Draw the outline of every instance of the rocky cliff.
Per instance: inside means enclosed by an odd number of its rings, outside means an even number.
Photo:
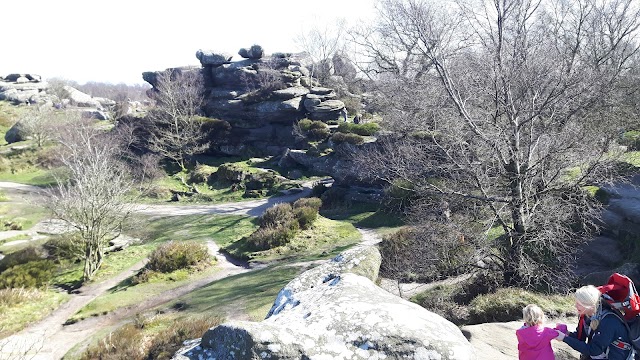
[[[223,140],[218,139],[212,149],[216,153],[227,155],[254,156],[284,156],[288,158],[281,163],[293,168],[297,167],[332,176],[338,181],[354,181],[356,177],[348,155],[355,149],[324,155],[305,156],[309,143],[295,134],[295,124],[302,118],[329,122],[344,118],[345,104],[341,99],[355,99],[359,102],[359,97],[349,92],[343,80],[355,77],[355,69],[351,67],[339,56],[334,59],[333,73],[327,77],[336,88],[323,87],[310,73],[311,61],[305,54],[277,53],[266,55],[260,46],[255,45],[250,48],[239,49],[240,60],[235,61],[232,55],[199,49],[195,55],[202,65],[198,68],[186,67],[143,73],[143,79],[157,89],[158,74],[165,72],[196,72],[202,77],[205,88],[206,103],[203,109],[206,116],[223,120],[230,124],[230,130]]]
[[[368,246],[351,249],[317,267],[303,273],[288,284],[280,291],[266,319],[261,322],[233,321],[222,324],[206,332],[201,339],[195,340],[177,353],[173,359],[215,359],[219,360],[244,359],[454,359],[476,359],[472,347],[457,326],[441,317],[417,305],[389,293],[375,285],[381,257],[376,247]]]

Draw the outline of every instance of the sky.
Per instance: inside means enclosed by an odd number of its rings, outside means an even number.
[[[322,28],[334,25],[340,17],[350,24],[374,17],[374,0],[243,0],[239,1],[203,0],[156,1],[144,0],[30,0],[29,2],[17,1],[4,1],[1,6],[3,15],[1,21],[4,35],[0,52],[0,76],[16,73],[29,73],[39,75],[46,79],[55,77],[76,81],[81,84],[91,81],[134,84],[143,83],[141,72],[163,70],[167,68],[200,64],[195,55],[198,49],[226,52],[233,56],[233,61],[241,59],[237,50],[256,44],[261,45],[266,53],[301,51],[294,38],[314,27]]]

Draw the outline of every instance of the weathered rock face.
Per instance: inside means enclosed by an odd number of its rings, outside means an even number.
[[[243,59],[234,62],[231,55],[208,50],[198,50],[196,56],[203,67],[196,70],[202,74],[206,91],[206,103],[203,110],[207,116],[227,121],[231,126],[229,136],[217,145],[214,150],[229,155],[245,155],[249,153],[260,155],[278,155],[295,142],[292,132],[294,122],[305,117],[326,120],[338,119],[341,111],[345,106],[332,89],[308,86],[317,82],[310,78],[306,66],[311,64],[308,56],[303,54],[277,53],[267,56],[261,46],[255,45],[240,49],[239,54]],[[144,72],[142,78],[156,88],[156,77],[160,72]],[[175,68],[164,71],[186,71],[186,68]]]
[[[408,302],[385,291],[374,284],[380,263],[380,255],[376,247],[369,246],[352,249],[325,263],[300,275],[281,290],[267,318],[260,323],[239,321],[228,322],[207,331],[200,342],[180,351],[174,358],[179,359],[416,359],[476,359],[470,344],[455,325],[415,304]]]
[[[99,120],[104,120],[108,119],[108,113],[104,111],[106,107],[115,105],[115,101],[105,98],[93,97],[67,85],[63,87],[66,98],[60,99],[51,88],[49,83],[41,80],[40,75],[30,74],[10,74],[0,79],[0,100],[10,101],[15,104],[36,104],[40,106],[59,107],[57,108],[70,106],[84,109],[82,116],[89,118],[95,118]],[[20,141],[19,129],[13,129],[14,134],[9,135],[7,142]]]
[[[48,83],[44,81],[42,81],[40,75],[28,74],[10,74],[4,77],[4,80],[0,80],[0,100],[10,101],[16,104],[33,103],[44,103],[48,101],[47,93]]]

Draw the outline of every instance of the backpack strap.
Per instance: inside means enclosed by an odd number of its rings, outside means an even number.
[[[629,324],[625,321],[624,317],[620,311],[614,308],[602,308],[602,314],[599,319],[602,319],[610,314],[620,320],[625,327],[627,331],[628,336],[631,337],[631,332]],[[622,350],[630,350],[629,354],[628,359],[634,359],[636,351],[631,343],[627,343],[616,339],[610,345]],[[608,355],[608,348],[606,352]]]

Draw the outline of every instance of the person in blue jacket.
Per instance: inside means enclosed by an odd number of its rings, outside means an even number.
[[[607,305],[602,303],[600,290],[591,285],[578,288],[575,293],[575,305],[580,318],[576,331],[568,334],[558,331],[557,340],[565,342],[569,346],[582,354],[581,360],[591,359],[626,360],[631,352],[630,339],[627,328],[620,318],[616,317],[611,311],[607,310]]]

